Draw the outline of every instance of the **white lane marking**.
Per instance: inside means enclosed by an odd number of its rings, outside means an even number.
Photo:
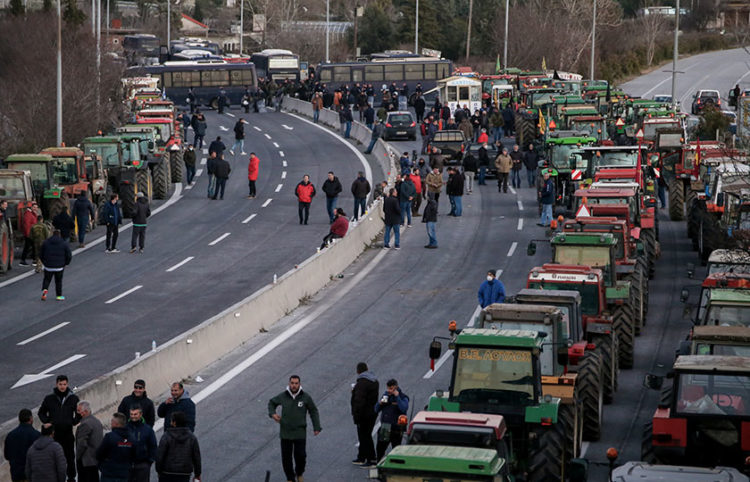
[[[55,374],[48,372],[55,372],[54,371],[61,367],[76,361],[86,356],[85,354],[76,354],[51,367],[44,370],[37,374],[25,374],[10,388],[12,389],[26,385],[52,376]]]
[[[517,242],[513,242],[507,254],[507,257],[511,257],[514,253],[518,245],[518,243]]]
[[[259,127],[255,126],[253,126],[254,129],[260,132],[261,131],[262,131]]]
[[[285,179],[287,175],[287,171],[282,171],[281,178],[281,179]]]
[[[663,84],[668,81],[672,79],[671,74],[670,76],[666,78],[660,82],[655,85],[650,89],[644,93],[640,96],[644,98],[654,91]]]
[[[195,258],[192,256],[188,257],[182,261],[167,269],[166,272],[172,272],[184,265],[190,261]]]
[[[45,336],[69,324],[71,322],[63,322],[56,325],[51,328],[18,343],[17,342],[17,346],[22,346]]]
[[[197,177],[201,175],[203,171],[203,169],[198,169],[196,172],[195,177]]]
[[[439,369],[452,355],[454,350],[447,350],[438,360],[435,364],[434,370],[430,369],[423,375],[423,379],[430,379]],[[469,327],[473,327],[476,319],[479,314],[481,310],[481,306],[477,305],[468,322],[466,326]]]
[[[284,124],[282,124],[283,127],[288,130],[293,130],[293,127],[288,126]]]
[[[283,167],[287,167],[287,161],[282,161],[282,165]]]
[[[130,289],[119,295],[118,295],[111,299],[105,302],[105,304],[111,304],[119,300],[140,289],[144,286],[141,285],[134,286],[136,287]]]
[[[196,185],[192,184],[187,186],[186,185],[185,190],[189,190],[194,189],[192,188]]]
[[[737,86],[746,76],[750,75],[750,70],[747,71],[749,72],[747,72],[740,77],[735,83]]]
[[[181,197],[183,189],[182,183],[176,183],[174,192],[168,201],[152,211],[152,215],[157,214],[178,201]],[[30,270],[25,273],[4,281],[0,283],[0,288],[11,285],[36,274],[34,270]],[[103,244],[105,240],[105,236],[102,236],[86,244],[86,247],[73,250],[72,255],[75,256],[85,251],[87,251],[98,245]],[[120,233],[132,227],[132,223],[124,224],[120,229]]]
[[[206,158],[202,158],[200,162],[201,165],[205,165],[207,163],[207,159]]]
[[[519,231],[523,229],[523,218],[519,218],[517,226],[517,230],[519,230]]]
[[[228,232],[223,234],[208,244],[210,246],[214,246],[230,235],[231,233]]]
[[[268,140],[269,138],[269,140],[273,138],[268,134],[266,133],[264,135]]]
[[[208,155],[209,154],[208,149],[209,148],[203,148],[203,150],[202,151],[204,155]]]
[[[219,126],[220,130],[224,131],[225,132],[229,130],[227,127],[223,126]]]
[[[509,188],[512,194],[515,194],[513,195],[517,194],[517,193],[513,187],[511,186],[509,186]]]
[[[521,200],[519,200],[517,202],[518,208],[521,212],[524,209]]]
[[[281,188],[282,190],[283,184],[278,184],[275,190],[275,192],[280,192]]]
[[[283,151],[279,151],[280,158],[281,157],[285,157],[285,155]]]
[[[362,153],[353,145],[334,132],[328,130],[324,127],[300,116],[294,114],[286,113],[286,114],[309,124],[327,133],[337,139],[354,153],[360,161],[363,166],[367,180],[373,185],[372,171],[371,167]]]
[[[266,200],[262,205],[262,207],[266,207],[272,202],[272,198],[270,198]]]
[[[249,217],[242,221],[243,224],[247,224],[248,223],[254,218],[258,215],[256,214],[251,214]]]
[[[233,118],[237,117],[234,114],[230,113],[226,112],[228,113],[225,113],[226,115],[231,117]]]
[[[280,147],[278,143],[277,142],[273,142],[273,144],[275,148],[279,148]]]
[[[341,300],[355,287],[361,286],[362,281],[371,271],[377,267],[386,253],[382,249],[363,270],[352,278],[352,282],[343,289],[339,289],[323,303],[308,315],[304,317],[281,333],[258,350],[218,378],[192,397],[193,403],[199,403],[207,398],[252,366],[311,323]],[[156,432],[163,428],[163,419],[159,419],[153,428]]]

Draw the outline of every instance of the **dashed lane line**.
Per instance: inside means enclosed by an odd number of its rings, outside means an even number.
[[[523,229],[523,218],[519,218],[517,226],[517,230],[519,230],[519,231]]]
[[[180,262],[171,267],[166,270],[166,272],[172,272],[176,270],[190,261],[195,258],[193,256],[189,256]]]
[[[214,246],[223,240],[231,234],[231,233],[228,232],[223,234],[208,244],[210,246]]]
[[[233,114],[228,112],[224,114],[226,114],[226,115],[231,117],[233,118],[237,117]]]
[[[252,214],[244,220],[242,222],[243,224],[247,224],[248,223],[254,218],[258,215],[256,214]]]
[[[280,147],[278,143],[277,142],[273,142],[273,144],[275,148],[279,148]]]
[[[206,158],[202,158],[200,162],[201,165],[205,165],[207,163],[207,159]]]
[[[260,132],[262,131],[259,127],[255,126],[253,126],[254,129]]]
[[[201,175],[203,171],[203,169],[198,169],[196,172],[195,177],[197,177]]]
[[[287,171],[282,171],[281,178],[284,179],[285,179],[287,175]]]
[[[43,337],[67,325],[71,322],[63,322],[56,325],[38,334],[24,340],[18,343],[17,342],[17,346],[23,346],[34,341]]]
[[[283,184],[278,184],[276,188],[275,187],[275,192],[281,192],[279,191],[283,188]]]
[[[262,207],[266,207],[272,202],[272,198],[270,198],[266,200],[262,205]]]
[[[268,140],[269,138],[269,140],[273,138],[268,134],[266,133],[264,135]]]
[[[518,200],[517,203],[519,211],[523,211],[523,205],[521,200]]]
[[[287,167],[287,161],[282,161],[282,165],[283,167]]]
[[[204,155],[208,155],[208,148],[204,148],[202,151]]]
[[[515,194],[513,195],[517,194],[516,190],[511,186],[509,186],[509,188],[512,194]]]
[[[507,254],[507,257],[512,257],[518,245],[518,243],[517,242],[513,242]]]
[[[219,126],[220,130],[224,131],[225,132],[229,131],[229,128],[228,128],[224,126]]]
[[[280,158],[281,157],[285,157],[285,155],[283,151],[279,151]]]
[[[126,291],[105,302],[105,304],[111,304],[125,297],[142,288],[144,286],[140,285],[138,285]]]

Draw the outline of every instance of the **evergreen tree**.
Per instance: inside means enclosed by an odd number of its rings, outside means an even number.
[[[86,20],[87,16],[82,10],[78,8],[76,0],[66,0],[64,5],[63,14],[63,19],[67,23],[73,26],[78,27],[82,25]]]
[[[358,26],[358,42],[363,54],[367,54],[375,52],[380,52],[392,48],[396,43],[394,35],[392,22],[380,6],[376,4],[370,4],[366,8]]]
[[[192,17],[196,20],[202,23],[204,19],[204,15],[202,7],[200,1],[196,1],[194,9],[192,13]]]

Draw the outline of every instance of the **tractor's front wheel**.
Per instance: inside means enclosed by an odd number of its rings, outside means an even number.
[[[578,392],[578,397],[583,407],[583,438],[588,441],[596,441],[600,439],[601,435],[603,412],[604,397],[602,369],[602,363],[601,359],[597,353],[593,351],[589,351],[584,356],[579,366],[577,379],[576,383]]]
[[[632,312],[632,307],[627,303],[622,305],[618,305],[615,309],[613,315],[613,327],[617,335],[618,343],[619,365],[623,368],[628,369],[633,367],[634,357],[634,322]]]
[[[565,448],[566,438],[563,425],[559,422],[550,427],[542,427],[539,432],[536,446],[529,455],[528,475],[527,480],[530,482],[563,482],[566,462],[565,455]]]

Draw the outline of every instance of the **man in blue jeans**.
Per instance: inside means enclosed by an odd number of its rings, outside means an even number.
[[[551,179],[548,171],[545,171],[543,175],[544,180],[544,184],[542,188],[541,195],[542,210],[540,222],[538,225],[544,227],[549,226],[552,219],[552,209],[554,201],[554,185]]]
[[[412,227],[412,212],[411,205],[413,200],[416,195],[416,189],[409,175],[405,175],[399,188],[399,203],[401,214],[400,220],[402,225],[407,220],[407,227]]]
[[[438,210],[437,202],[435,202],[433,194],[428,194],[428,201],[422,216],[422,222],[426,224],[426,228],[429,240],[428,244],[423,247],[428,249],[436,249],[438,245],[436,237],[436,226]]]
[[[393,230],[395,234],[395,244],[394,249],[399,250],[400,248],[400,235],[401,213],[398,198],[398,194],[396,188],[391,188],[389,191],[389,196],[385,199],[383,208],[385,228],[384,241],[384,249],[390,249],[390,244],[391,230]]]
[[[322,189],[326,196],[326,206],[329,217],[330,224],[334,223],[336,207],[338,196],[342,191],[342,186],[339,180],[332,171],[329,171],[326,181],[322,184]]]

